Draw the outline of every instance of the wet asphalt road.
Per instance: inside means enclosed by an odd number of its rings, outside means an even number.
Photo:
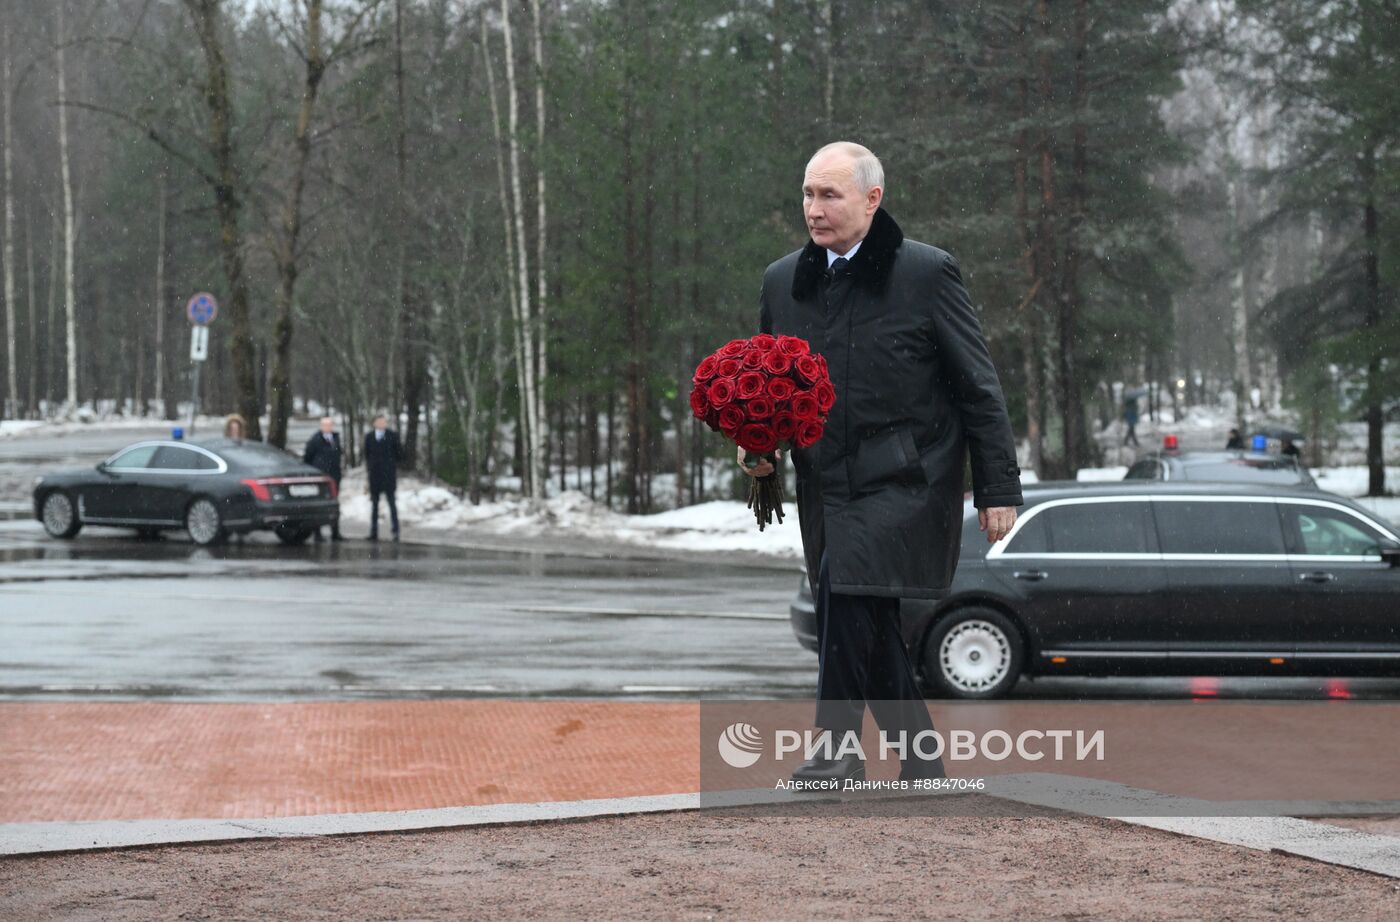
[[[435,545],[348,542],[287,549],[266,535],[212,549],[196,548],[182,535],[142,542],[123,530],[88,528],[71,543],[49,540],[33,517],[27,497],[34,475],[52,467],[94,463],[130,441],[167,432],[156,427],[0,439],[0,699],[157,698],[220,700],[466,696],[808,697],[815,687],[816,658],[795,643],[785,615],[797,582],[797,572],[704,563],[604,559],[492,552]],[[1196,678],[1022,681],[1018,698],[1143,697],[1400,698],[1400,680],[1273,680]]]

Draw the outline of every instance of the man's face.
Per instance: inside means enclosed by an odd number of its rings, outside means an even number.
[[[852,157],[838,151],[832,151],[811,162],[804,177],[803,190],[804,217],[812,239],[817,245],[843,254],[865,236],[882,196],[882,189],[877,186],[862,195],[854,179]]]
[[[376,431],[384,431],[387,427],[387,420],[383,417],[379,417],[374,420],[373,425]]]
[[[324,434],[328,435],[332,433],[334,425],[333,420],[329,417],[323,417],[320,422],[320,431]]]

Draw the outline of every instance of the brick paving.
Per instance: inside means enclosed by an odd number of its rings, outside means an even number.
[[[71,703],[0,703],[0,822],[267,817],[581,799],[689,792],[699,789],[698,746],[699,704],[692,702],[442,700],[434,701],[251,703],[93,702]]]

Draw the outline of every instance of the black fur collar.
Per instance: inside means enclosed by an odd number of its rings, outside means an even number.
[[[849,270],[856,284],[865,286],[875,293],[881,292],[884,288],[904,237],[900,227],[881,206],[874,214],[870,228],[855,256],[850,261]],[[799,256],[793,282],[792,295],[798,301],[814,296],[827,267],[826,249],[809,240]]]

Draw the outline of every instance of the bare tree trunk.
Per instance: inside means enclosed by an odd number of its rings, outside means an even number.
[[[1023,354],[1025,385],[1028,448],[1027,467],[1043,475],[1042,455],[1041,404],[1042,398],[1038,327],[1039,311],[1037,296],[1043,283],[1038,271],[1041,262],[1037,258],[1029,207],[1029,139],[1027,130],[1023,128],[1016,133],[1013,156],[1017,221],[1022,251],[1022,269],[1026,277],[1027,292],[1020,305],[1020,341]],[[1016,80],[1022,119],[1030,118],[1030,101],[1029,78],[1025,74]],[[1022,20],[1021,35],[1023,46],[1027,46],[1025,24]]]
[[[163,406],[161,412],[166,418],[170,418],[168,409],[164,405],[166,400],[165,387],[165,317],[167,308],[165,301],[165,241],[167,214],[167,182],[164,170],[159,174],[157,242],[154,303],[155,322],[154,355],[155,372],[154,389],[155,401]]]
[[[1371,333],[1370,355],[1367,360],[1366,387],[1366,402],[1368,487],[1367,496],[1384,495],[1385,477],[1383,435],[1383,411],[1381,397],[1381,354],[1374,344],[1381,339],[1381,294],[1379,212],[1376,196],[1376,148],[1371,144],[1358,159],[1365,197],[1363,216],[1364,327]]]
[[[59,125],[60,167],[64,201],[64,281],[66,324],[66,411],[71,413],[77,404],[77,354],[76,331],[75,250],[74,206],[69,153],[66,105],[61,104],[57,106]],[[66,100],[66,72],[64,46],[66,42],[64,15],[65,0],[60,0],[55,6],[57,15],[56,54],[58,97],[61,103]]]
[[[834,127],[834,109],[835,87],[836,52],[837,43],[835,33],[836,27],[835,0],[825,0],[822,8],[825,24],[826,40],[824,94],[824,121],[826,129],[830,132]]]
[[[536,379],[537,403],[535,419],[542,422],[548,418],[545,412],[548,377],[547,274],[546,256],[547,250],[547,209],[545,153],[546,118],[545,83],[545,62],[542,35],[541,0],[530,0],[535,64],[536,114],[537,130],[535,163],[537,186],[537,248],[536,267],[537,287],[535,311],[536,317],[537,375]],[[561,470],[563,462],[561,452]]]
[[[299,271],[297,250],[302,222],[302,211],[306,171],[311,151],[311,125],[319,88],[326,70],[326,62],[322,46],[322,0],[306,0],[306,19],[303,55],[304,65],[304,80],[293,140],[293,159],[290,182],[282,209],[280,233],[273,250],[279,282],[276,294],[276,316],[273,335],[273,363],[269,385],[270,399],[268,442],[278,447],[286,447],[287,423],[292,410],[291,374],[295,289]]]
[[[492,118],[499,202],[501,206],[506,255],[506,287],[512,319],[512,330],[516,360],[519,425],[523,427],[528,417],[524,379],[526,372],[523,361],[525,354],[522,319],[514,273],[516,243],[506,177],[505,149],[485,17],[480,20],[481,38]]]
[[[12,70],[9,21],[5,21],[0,51],[4,59],[0,76],[0,102],[3,106],[4,239],[3,252],[4,299],[6,311],[7,359],[7,392],[4,411],[4,416],[19,415],[18,379],[16,361],[16,324],[14,248],[13,243],[14,223],[12,103]]]
[[[47,306],[47,316],[45,328],[45,381],[44,386],[45,412],[50,416],[54,416],[54,361],[56,349],[54,339],[56,328],[57,306],[57,294],[60,281],[58,276],[59,268],[59,221],[57,215],[51,212],[51,228],[50,251],[48,263],[49,272]]]
[[[246,438],[261,439],[260,417],[262,409],[255,366],[249,299],[244,267],[244,242],[239,220],[243,204],[241,175],[236,161],[232,135],[234,115],[227,64],[218,32],[221,0],[183,0],[191,17],[206,63],[205,101],[209,114],[210,148],[215,168],[212,178],[220,229],[220,246],[229,295],[230,356],[233,366],[236,406],[246,421]]]
[[[513,34],[509,14],[510,0],[501,0],[502,25],[504,38],[508,104],[508,141],[513,212],[517,242],[516,252],[518,261],[518,303],[522,348],[520,358],[526,413],[523,436],[530,499],[537,505],[544,499],[545,487],[542,454],[540,407],[536,390],[535,338],[527,252],[529,239],[526,234],[520,163],[518,96],[513,45]]]
[[[24,221],[26,252],[26,278],[28,317],[28,385],[26,393],[26,416],[33,417],[37,415],[38,399],[37,393],[39,354],[37,312],[35,289],[32,229],[28,208],[26,207]]]

